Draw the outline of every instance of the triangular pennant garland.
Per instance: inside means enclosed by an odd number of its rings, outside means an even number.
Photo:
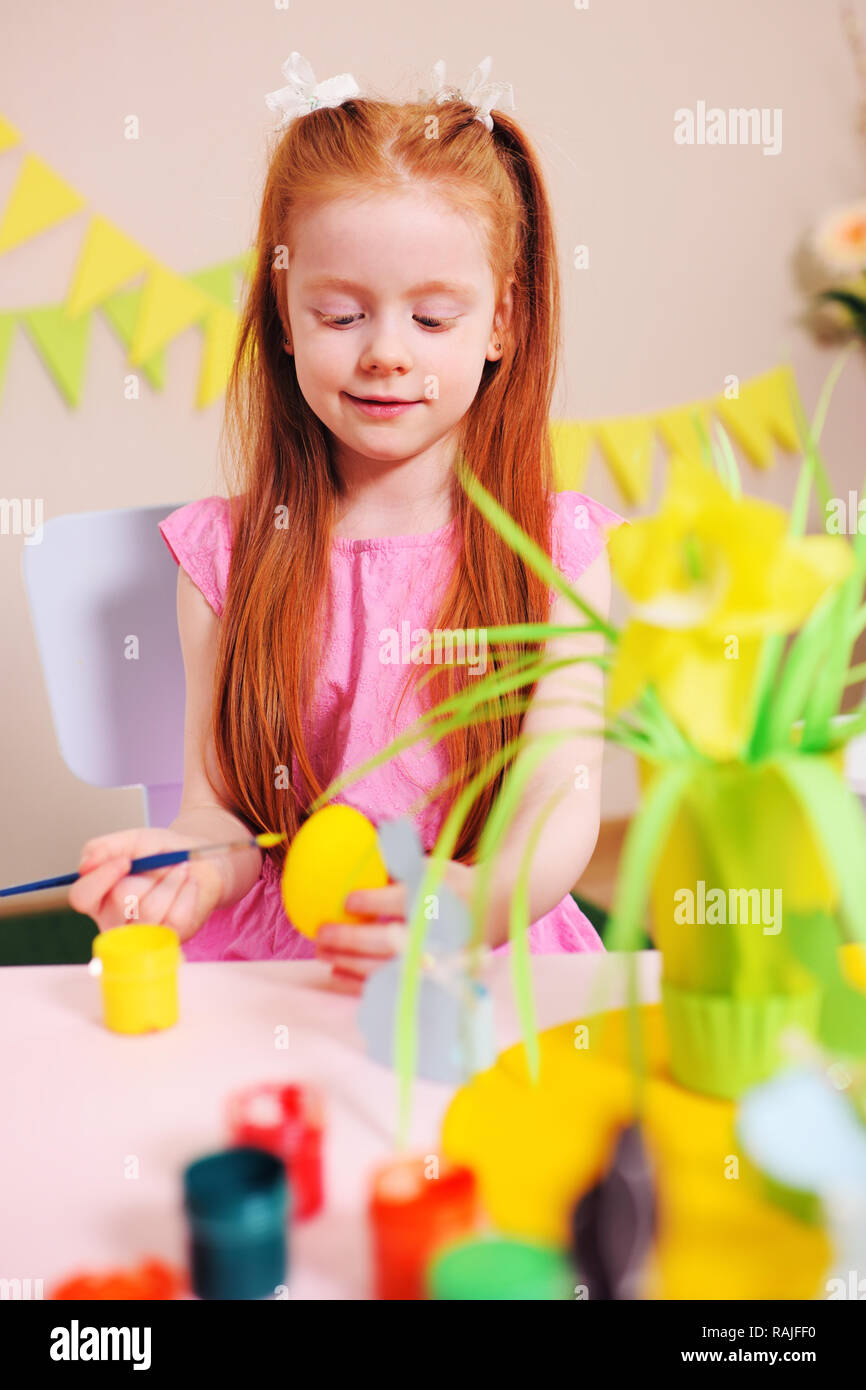
[[[73,276],[65,310],[72,319],[99,304],[115,291],[127,284],[143,271],[154,264],[154,258],[139,244],[128,237],[104,218],[97,215],[91,219]]]
[[[230,310],[236,312],[238,300],[237,275],[234,261],[230,261],[185,277],[195,286]]]
[[[706,406],[698,404],[693,406],[672,410],[659,415],[656,419],[657,429],[665,445],[671,452],[697,458],[701,458],[701,437],[693,417],[698,417],[706,432],[706,438],[710,439],[710,421]]]
[[[742,385],[737,399],[717,398],[713,405],[724,426],[757,468],[766,469],[773,463],[773,438],[790,453],[798,449],[798,436],[786,380],[781,380],[778,372],[770,372]]]
[[[9,352],[16,322],[16,316],[12,313],[0,313],[0,394],[2,389]]]
[[[568,421],[552,421],[551,426],[551,436],[559,490],[580,490],[584,477],[593,440],[592,432],[583,423]]]
[[[188,280],[158,264],[150,274],[144,287],[141,307],[128,358],[132,365],[141,365],[182,332],[202,319],[212,306],[209,297]]]
[[[84,316],[76,320],[70,320],[61,305],[21,311],[20,316],[46,366],[69,404],[77,405],[80,399],[90,334],[91,316]]]
[[[138,319],[143,290],[139,287],[134,289],[120,291],[104,300],[100,306],[101,311],[109,322],[125,348],[130,346]],[[166,362],[165,349],[161,349],[140,365],[140,369],[157,390],[162,390],[165,384]]]
[[[0,220],[0,253],[8,251],[64,220],[85,205],[85,199],[38,157],[29,153],[22,164]]]
[[[205,322],[205,342],[201,365],[196,403],[199,408],[204,408],[224,394],[238,338],[238,315],[232,310],[216,304],[211,310]]]
[[[19,132],[11,123],[0,115],[0,154],[20,144],[22,138]]]
[[[598,425],[598,440],[610,468],[626,501],[633,505],[646,499],[649,488],[655,440],[653,417],[633,417],[619,420],[604,421]]]

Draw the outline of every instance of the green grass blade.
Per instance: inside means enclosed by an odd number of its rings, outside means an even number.
[[[519,867],[509,911],[509,939],[511,947],[511,974],[530,1078],[537,1086],[540,1072],[540,1053],[537,1030],[537,1020],[532,989],[531,954],[529,941],[530,911],[528,888],[533,856],[542,831],[556,805],[562,800],[564,792],[557,792],[547,802],[533,824]]]
[[[611,641],[617,640],[618,633],[566,580],[547,555],[514,521],[464,464],[458,461],[456,468],[458,478],[469,498],[490,524],[537,575],[557,591],[566,597],[588,617],[595,630],[603,634]]]
[[[788,533],[791,537],[802,536],[805,532],[812,484],[816,477],[820,479],[826,507],[830,494],[830,484],[818,449],[818,445],[836,384],[848,360],[853,345],[849,345],[837,358],[824,381],[817,406],[811,423],[806,419],[794,380],[789,382],[791,403],[803,451],[803,457],[790,515]],[[766,754],[770,746],[771,704],[776,686],[777,672],[786,644],[785,633],[772,633],[762,643],[752,701],[752,731],[744,756],[746,761],[755,761]]]

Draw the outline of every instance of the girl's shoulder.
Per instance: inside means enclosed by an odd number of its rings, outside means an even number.
[[[227,586],[233,529],[233,510],[236,500],[214,495],[203,499],[198,499],[176,508],[159,523],[159,529],[175,561],[187,572],[218,616],[222,615]]]
[[[622,515],[586,494],[575,490],[563,490],[552,493],[552,559],[558,569],[573,581],[594,561],[606,544],[610,530],[628,521]]]

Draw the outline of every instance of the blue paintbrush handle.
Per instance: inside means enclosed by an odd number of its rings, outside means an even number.
[[[188,849],[159,853],[132,859],[128,872],[131,874],[145,870],[159,868],[179,863],[188,859],[191,851]],[[0,897],[35,891],[48,888],[69,885],[82,876],[76,872],[7,888],[0,889]]]

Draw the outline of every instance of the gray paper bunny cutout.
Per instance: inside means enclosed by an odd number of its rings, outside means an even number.
[[[421,1078],[459,1085],[476,1072],[492,1066],[496,1058],[492,999],[486,987],[469,977],[462,955],[472,930],[469,906],[442,881],[434,894],[438,913],[429,919],[424,951],[435,960],[432,968],[423,968],[419,982],[417,1018],[417,1075]],[[399,956],[376,970],[365,982],[357,1016],[369,1057],[389,1067],[393,1065],[394,1020],[404,962]],[[426,871],[423,848],[414,824],[406,817],[382,823],[378,828],[379,844],[391,878],[405,883],[409,914],[415,906]]]

